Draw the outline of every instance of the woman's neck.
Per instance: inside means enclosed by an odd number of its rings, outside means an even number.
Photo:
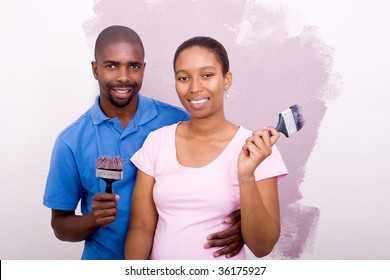
[[[224,138],[225,133],[228,133],[228,130],[236,126],[229,121],[223,116],[223,117],[212,119],[214,120],[206,119],[192,119],[188,121],[187,132],[187,137],[193,137],[201,141],[209,141],[218,138]]]

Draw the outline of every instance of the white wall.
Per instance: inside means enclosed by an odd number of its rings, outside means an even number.
[[[319,26],[319,33],[325,43],[335,47],[335,67],[342,77],[342,91],[339,97],[327,104],[327,112],[321,123],[317,142],[305,167],[305,178],[300,187],[304,203],[321,209],[316,232],[300,258],[307,259],[390,259],[390,188],[390,147],[386,138],[390,136],[390,129],[387,123],[387,109],[390,103],[390,38],[388,13],[390,6],[388,1],[309,1],[276,1],[290,11],[294,25],[290,27],[298,32],[306,24]],[[62,129],[87,109],[93,101],[97,89],[90,70],[92,52],[83,28],[85,22],[95,17],[93,10],[94,1],[22,1],[0,0],[0,35],[1,41],[0,94],[1,102],[0,121],[1,135],[0,142],[2,161],[0,167],[0,176],[2,199],[0,209],[1,220],[0,259],[79,259],[82,245],[57,241],[50,227],[50,210],[41,205],[52,145],[57,135]]]
[[[390,170],[390,146],[388,142],[390,127],[386,123],[390,101],[390,51],[390,21],[387,13],[390,9],[390,1],[294,1],[294,6],[305,21],[320,27],[320,32],[326,42],[336,48],[335,56],[336,66],[342,77],[343,89],[339,98],[329,104],[328,109],[320,128],[318,142],[306,167],[306,178],[301,187],[305,202],[316,205],[321,211],[317,232],[312,249],[305,252],[301,257],[309,259],[390,259],[390,215],[390,192],[389,188]]]
[[[61,242],[55,239],[50,224],[50,210],[42,206],[42,199],[52,146],[56,137],[61,130],[88,108],[93,99],[95,86],[90,69],[91,54],[82,26],[86,19],[93,16],[92,1],[1,1],[0,2],[1,60],[0,74],[1,84],[1,118],[1,150],[2,160],[0,169],[2,198],[1,207],[1,220],[0,259],[55,259],[80,258],[81,244],[73,244]]]

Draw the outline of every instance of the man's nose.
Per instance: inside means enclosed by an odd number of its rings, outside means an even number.
[[[128,82],[130,79],[130,69],[127,67],[120,67],[118,72],[117,81],[124,83],[122,82]]]

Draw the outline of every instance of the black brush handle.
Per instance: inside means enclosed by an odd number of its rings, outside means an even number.
[[[285,125],[284,119],[282,115],[283,114],[279,114],[279,118],[277,126],[275,128],[279,133],[283,133],[286,137],[289,137],[288,132],[287,134],[286,123]],[[271,132],[269,132],[269,135],[272,136]]]
[[[113,192],[112,183],[114,182],[110,180],[104,180],[106,181],[106,185],[105,192],[108,193],[112,194]]]

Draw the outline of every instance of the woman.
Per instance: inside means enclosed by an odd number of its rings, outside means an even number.
[[[209,232],[222,230],[225,226],[223,222],[224,217],[235,210],[241,209],[241,230],[244,241],[256,257],[263,257],[271,252],[280,235],[280,221],[277,182],[277,178],[288,173],[275,144],[280,135],[272,126],[253,132],[232,123],[225,118],[224,109],[224,96],[232,84],[232,74],[229,70],[229,62],[225,48],[217,41],[208,37],[195,37],[184,42],[177,50],[174,57],[174,66],[177,94],[183,106],[191,115],[191,120],[162,128],[150,134],[142,147],[130,160],[138,167],[137,180],[133,196],[130,223],[126,243],[125,254],[127,259],[213,259],[212,250],[203,247]],[[245,259],[245,249],[232,259]]]

